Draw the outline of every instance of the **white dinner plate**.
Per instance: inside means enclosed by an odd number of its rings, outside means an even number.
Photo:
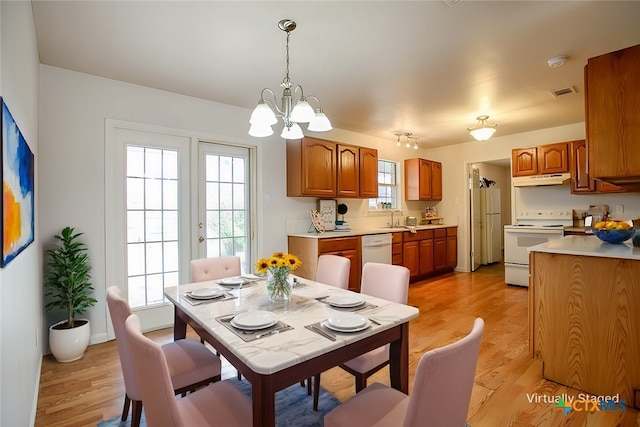
[[[333,316],[323,323],[324,326],[338,332],[358,332],[368,328],[370,325],[370,321],[365,317],[353,314],[342,314],[340,315]]]
[[[356,330],[368,324],[368,319],[360,315],[351,313],[341,313],[332,316],[328,318],[326,322],[329,326],[343,330]]]
[[[325,301],[329,304],[336,307],[347,308],[356,307],[362,305],[365,301],[361,297],[357,295],[345,294],[336,294],[328,297]]]
[[[219,280],[218,283],[222,285],[229,286],[239,286],[245,283],[246,282],[244,278],[238,277],[231,277],[229,278],[224,278]]]
[[[202,288],[186,293],[191,297],[195,299],[211,299],[219,297],[223,295],[225,291],[224,289],[216,287],[212,288]]]
[[[266,328],[272,326],[277,323],[278,319],[274,313],[266,311],[257,310],[255,311],[244,312],[237,315],[230,321],[231,325],[237,328],[248,330],[254,330]]]

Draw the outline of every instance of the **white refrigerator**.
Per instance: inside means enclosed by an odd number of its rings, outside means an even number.
[[[502,256],[501,252],[502,248],[502,231],[500,205],[500,189],[488,187],[480,189],[481,236],[482,247],[481,262],[484,265],[500,261]]]

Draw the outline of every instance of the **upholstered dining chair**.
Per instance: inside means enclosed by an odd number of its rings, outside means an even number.
[[[165,344],[161,348],[168,366],[172,388],[176,394],[182,394],[221,379],[221,362],[219,358],[203,345],[194,339],[184,339]],[[135,427],[139,426],[142,409],[142,400],[141,388],[134,372],[132,351],[127,341],[125,329],[125,321],[132,314],[129,304],[122,297],[117,286],[107,288],[107,303],[116,338],[116,343],[119,355],[125,387],[125,399],[121,420],[126,421],[131,406],[132,417],[131,426]]]
[[[349,284],[351,262],[349,258],[336,255],[330,255],[320,255],[317,260],[316,277],[315,281],[343,289],[347,289]]]
[[[361,293],[398,303],[407,304],[410,272],[405,266],[368,262],[363,267],[361,281]],[[367,383],[367,378],[389,364],[389,343],[350,360],[338,366],[355,376],[355,383],[356,393],[365,388]],[[320,381],[320,373],[314,377],[313,407],[317,411]]]
[[[327,414],[324,419],[324,427],[400,426],[407,427],[440,426],[465,427],[466,422],[484,325],[483,318],[476,318],[469,334],[455,342],[427,352],[420,359],[414,379],[411,396],[376,382]]]
[[[190,261],[191,281],[194,282],[199,282],[220,279],[228,277],[237,276],[241,275],[241,260],[239,256],[223,256],[221,257],[212,257],[195,259]]]
[[[216,382],[178,399],[174,397],[171,375],[166,353],[161,346],[141,333],[139,317],[132,313],[125,322],[126,338],[131,352],[134,371],[140,390],[145,409],[145,414],[148,425],[153,427],[232,426],[244,427],[252,425],[252,407],[251,400],[229,380]]]

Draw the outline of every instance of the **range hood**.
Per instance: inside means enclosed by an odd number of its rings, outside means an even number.
[[[512,180],[513,187],[541,186],[559,185],[568,184],[570,181],[570,173],[559,173],[557,174],[531,175],[529,176],[513,177]]]

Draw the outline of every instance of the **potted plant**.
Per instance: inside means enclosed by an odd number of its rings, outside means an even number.
[[[46,250],[48,271],[44,283],[46,291],[45,296],[48,301],[45,306],[45,311],[64,310],[66,314],[66,320],[56,323],[49,328],[49,342],[52,354],[60,362],[69,362],[81,358],[89,344],[90,332],[88,319],[76,319],[76,315],[83,315],[88,308],[96,304],[97,300],[92,297],[93,288],[91,282],[90,268],[87,246],[77,239],[84,233],[75,233],[74,228],[66,227],[55,238],[59,243],[56,247]]]

